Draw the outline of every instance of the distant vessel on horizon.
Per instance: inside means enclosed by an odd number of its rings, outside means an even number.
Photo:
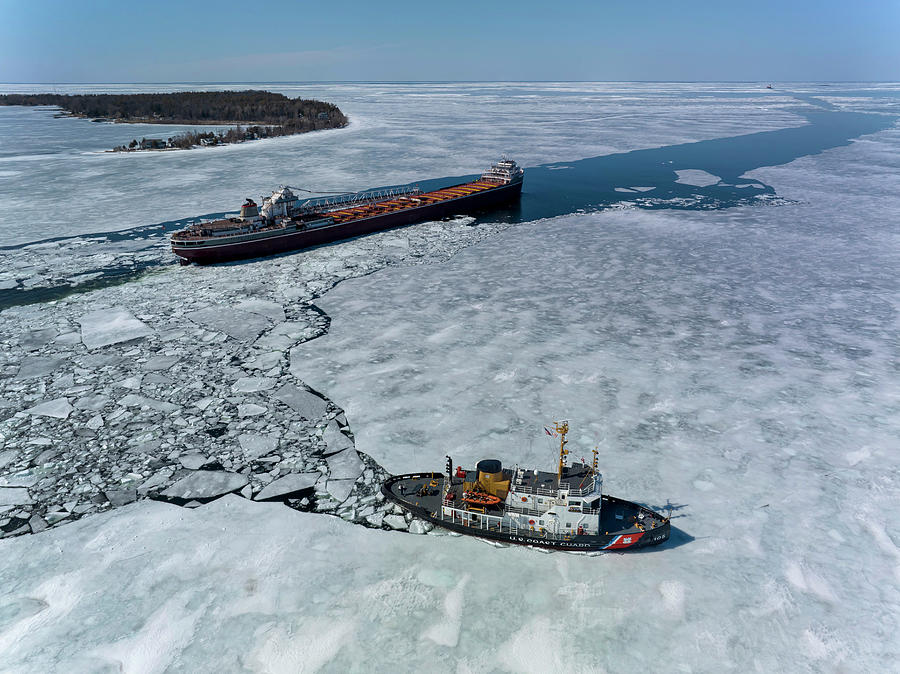
[[[251,199],[246,199],[238,217],[193,224],[171,235],[172,251],[186,264],[193,262],[202,264],[257,257],[295,250],[408,224],[455,215],[468,214],[502,206],[520,198],[525,171],[512,160],[504,158],[485,171],[478,180],[424,193],[413,187],[343,194],[323,199],[300,200],[289,187],[282,187],[263,199],[261,208]]]

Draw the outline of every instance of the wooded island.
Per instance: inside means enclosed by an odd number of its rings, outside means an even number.
[[[58,106],[68,115],[92,119],[99,122],[145,123],[199,125],[239,125],[234,128],[216,133],[210,132],[188,131],[166,139],[133,139],[130,144],[116,147],[113,151],[130,151],[142,149],[186,149],[200,145],[212,145],[303,133],[310,131],[344,127],[349,122],[338,107],[330,103],[307,99],[292,99],[280,94],[264,91],[249,90],[243,91],[186,92],[166,93],[61,95],[57,94],[0,94],[0,105]]]

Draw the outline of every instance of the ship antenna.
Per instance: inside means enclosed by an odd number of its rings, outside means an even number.
[[[563,472],[566,465],[566,457],[569,451],[565,449],[567,443],[566,436],[568,432],[568,421],[554,422],[554,427],[556,431],[560,436],[559,462],[558,469],[558,483],[562,480]]]

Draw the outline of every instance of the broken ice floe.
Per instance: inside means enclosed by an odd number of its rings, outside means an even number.
[[[265,500],[286,497],[313,488],[322,476],[319,472],[311,473],[289,474],[279,478],[271,483],[267,486],[255,496],[255,500]]]
[[[73,409],[67,398],[63,397],[41,403],[26,410],[29,414],[40,416],[44,416],[53,417],[61,419],[66,419]]]
[[[343,279],[367,274],[386,265],[444,260],[459,249],[504,229],[506,225],[470,227],[471,217],[378,234],[332,247],[256,262],[268,280],[266,286],[235,272],[233,267],[176,270],[44,304],[15,307],[2,311],[7,330],[0,338],[0,470],[7,505],[0,506],[0,538],[56,526],[139,499],[162,498],[193,507],[212,498],[204,495],[225,487],[244,496],[280,500],[297,509],[329,513],[366,526],[381,527],[389,507],[378,490],[385,473],[372,459],[357,452],[342,412],[289,371],[289,352],[326,332],[331,319],[309,301]]]
[[[678,176],[676,183],[685,184],[698,187],[705,187],[717,184],[722,181],[719,177],[711,174],[703,170],[697,169],[684,169],[674,171]]]
[[[26,487],[0,487],[0,506],[11,506],[26,505],[33,502]]]
[[[313,420],[321,418],[324,414],[327,408],[327,402],[321,397],[307,390],[300,388],[293,384],[285,384],[271,395],[278,400],[279,400],[299,414],[302,417],[309,420]]]
[[[264,315],[225,307],[210,307],[190,313],[187,317],[192,321],[210,330],[223,333],[236,340],[244,341],[254,339],[259,336],[262,332],[272,325],[272,321]]]
[[[85,314],[79,318],[82,341],[87,348],[92,349],[141,338],[151,334],[152,330],[149,326],[136,318],[127,311],[120,309],[98,310]]]
[[[250,459],[256,459],[271,453],[277,448],[278,442],[277,437],[251,433],[243,433],[238,438],[239,444],[245,455]]]
[[[239,490],[248,483],[249,479],[246,475],[221,471],[215,471],[199,470],[188,475],[177,482],[167,489],[161,492],[161,496],[171,499],[177,499],[186,501],[197,499],[209,499]]]
[[[37,357],[26,357],[22,362],[15,376],[17,380],[31,379],[39,377],[44,377],[50,374],[59,368],[65,361],[65,359],[59,358]]]

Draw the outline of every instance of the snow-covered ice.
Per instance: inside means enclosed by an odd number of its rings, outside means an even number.
[[[788,164],[747,173],[736,184],[774,186],[779,199],[727,210],[638,210],[629,206],[517,225],[468,219],[419,225],[288,256],[209,268],[164,268],[128,283],[2,311],[0,363],[0,663],[14,671],[231,671],[390,669],[428,657],[437,671],[654,671],[664,662],[687,671],[879,671],[899,659],[900,551],[897,543],[898,331],[897,162],[900,133],[894,128]],[[311,178],[355,186],[461,172],[491,160],[502,143],[526,163],[576,161],[579,157],[803,123],[795,97],[763,94],[773,108],[748,110],[748,86],[668,85],[591,85],[314,85],[358,102],[356,125],[340,142],[325,133],[261,147],[259,163],[236,170],[242,149],[215,154],[195,186],[221,181],[191,202],[189,214],[203,212],[249,171],[267,186],[281,182],[301,140]],[[644,554],[585,556],[496,547],[441,533],[391,510],[376,491],[384,470],[440,470],[447,452],[463,465],[486,456],[547,468],[554,458],[539,427],[559,415],[571,419],[573,458],[599,444],[607,492],[672,511],[673,540]],[[160,176],[204,165],[187,155],[142,163],[135,218],[172,185]],[[94,345],[81,339],[86,315],[100,342],[115,335],[102,321],[117,311],[143,326],[140,338]],[[4,251],[17,270],[55,258],[68,266],[72,243]],[[41,404],[71,405],[65,418],[27,413]],[[504,123],[485,128],[477,114],[507,106]],[[633,133],[635,115],[644,115],[646,132]],[[401,130],[411,144],[396,158]],[[35,271],[28,283],[38,288],[47,274]],[[101,178],[89,192],[112,190]],[[146,499],[170,498],[190,509]],[[840,95],[834,105],[861,106]]]
[[[238,208],[245,196],[267,194],[281,183],[325,190],[347,190],[406,183],[427,177],[472,174],[507,152],[525,166],[800,125],[805,122],[794,111],[803,104],[786,92],[763,92],[756,84],[608,83],[440,83],[424,84],[344,83],[255,85],[293,97],[317,98],[335,103],[351,118],[349,128],[184,152],[114,154],[102,152],[143,132],[147,136],[166,133],[166,127],[123,124],[94,124],[87,120],[53,118],[53,109],[0,108],[0,135],[10,139],[0,160],[0,168],[15,172],[4,179],[4,208],[0,216],[0,231],[6,245],[66,235],[95,233],[173,221]],[[161,85],[54,85],[59,92],[115,93],[159,91]],[[145,240],[137,244],[137,251],[119,251],[121,243],[112,241],[102,246],[130,256],[154,251]],[[1,85],[0,92],[30,93],[46,90],[40,85]],[[168,90],[223,89],[223,85],[166,85]],[[65,203],[65,219],[54,209],[33,208],[33,203]],[[97,254],[97,245],[79,246],[76,255]],[[70,252],[66,243],[50,242],[64,259]],[[53,265],[36,265],[41,274],[58,274]],[[29,213],[29,228],[20,227],[21,213]],[[252,83],[225,86],[229,89],[253,88]],[[47,138],[48,147],[35,146],[36,138]]]

